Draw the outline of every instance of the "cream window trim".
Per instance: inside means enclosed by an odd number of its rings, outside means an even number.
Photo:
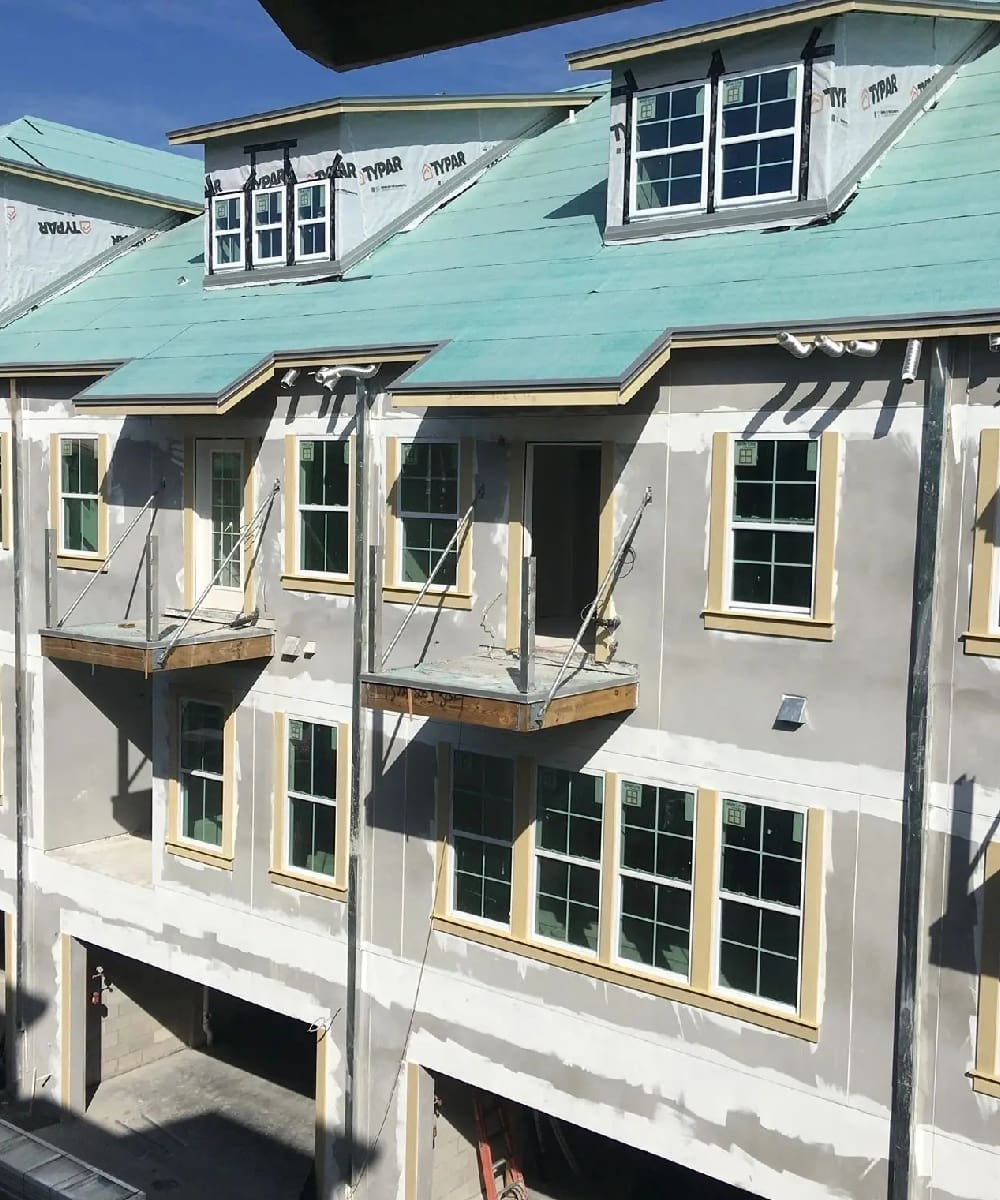
[[[283,572],[281,578],[282,587],[286,590],[353,596],[355,572],[354,555],[356,460],[354,434],[347,437],[325,434],[313,436],[289,434],[284,437],[284,456],[282,502],[283,536]],[[326,441],[338,443],[348,442],[348,493],[347,516],[348,544],[348,572],[344,574],[305,571],[300,568],[300,530],[298,448],[301,441]]]
[[[972,551],[969,626],[963,637],[965,653],[1000,658],[1000,556],[997,551],[1000,528],[997,505],[1000,488],[1000,429],[986,429],[980,434],[978,481]]]
[[[402,442],[439,442],[458,444],[459,452],[457,517],[459,521],[473,502],[475,486],[475,443],[473,438],[408,438],[386,437],[385,442],[385,477],[387,482],[383,600],[390,603],[412,604],[421,589],[422,584],[405,582],[402,578],[402,523],[399,513],[399,489]],[[433,583],[421,601],[421,606],[472,610],[472,561],[475,518],[474,514],[459,544],[455,585],[440,586]]]
[[[236,712],[231,695],[224,693],[185,691],[172,692],[170,706],[171,718],[168,732],[169,772],[167,794],[168,803],[166,849],[172,855],[232,871],[234,856],[235,773],[236,749]],[[180,738],[182,705],[188,701],[217,705],[225,713],[223,731],[223,819],[222,844],[217,849],[182,837],[182,804],[180,792]]]
[[[432,927],[437,931],[568,970],[814,1042],[819,1039],[825,819],[822,809],[804,810],[806,833],[803,867],[803,897],[800,954],[800,1004],[797,1012],[733,992],[722,994],[713,982],[717,935],[718,877],[720,854],[720,794],[704,787],[696,789],[689,981],[616,958],[618,907],[614,897],[619,882],[618,861],[621,779],[617,773],[604,773],[604,824],[602,828],[599,933],[597,951],[590,953],[533,934],[535,860],[533,818],[535,813],[538,760],[524,755],[514,761],[514,832],[510,929],[451,911],[449,900],[452,883],[451,819],[452,743],[438,743],[436,811],[437,837]]]
[[[778,610],[757,610],[733,607],[729,602],[730,536],[732,497],[733,444],[740,435],[723,432],[712,435],[711,494],[707,599],[702,615],[705,629],[827,641],[834,639],[835,558],[841,437],[837,432],[827,431],[820,435],[812,612],[802,614]]]
[[[350,750],[350,729],[346,723],[331,721],[321,722],[309,717],[300,717],[296,714],[275,713],[274,720],[271,863],[269,873],[271,880],[278,885],[340,900],[346,899],[349,831]],[[300,869],[289,863],[287,854],[288,770],[288,719],[300,719],[312,724],[325,724],[336,730],[337,760],[337,792],[335,818],[335,869],[332,878]]]
[[[110,528],[108,504],[108,435],[73,431],[50,434],[50,526],[56,533],[57,565],[64,568],[97,572],[104,570],[108,552]],[[61,463],[61,443],[63,439],[88,439],[96,441],[98,464],[98,552],[92,553],[63,550]],[[5,529],[9,527],[9,488],[5,487],[3,503]],[[4,453],[3,481],[6,486],[8,471],[8,455]]]
[[[1000,842],[989,842],[986,847],[984,861],[981,952],[974,1068],[968,1073],[975,1091],[1000,1099],[1000,1064],[998,1060],[998,1034],[1000,1030]]]

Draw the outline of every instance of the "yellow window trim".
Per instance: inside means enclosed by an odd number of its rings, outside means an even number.
[[[172,689],[170,695],[170,708],[171,716],[168,732],[169,773],[166,848],[173,855],[216,866],[231,868],[234,857],[234,804],[235,800],[236,714],[233,697],[226,693],[194,691]],[[182,704],[186,701],[209,703],[221,707],[224,714],[223,739],[223,827],[222,846],[215,848],[181,839],[181,808],[179,783],[180,767],[180,751],[179,740]]]
[[[728,605],[729,527],[731,504],[732,447],[739,434],[719,432],[712,436],[711,495],[707,600],[702,616],[705,629],[827,641],[834,638],[834,594],[838,480],[840,464],[840,434],[826,430],[818,439],[820,450],[817,509],[813,613],[800,615],[774,611],[736,609]]]
[[[50,434],[50,507],[49,522],[56,535],[57,565],[62,568],[95,572],[104,571],[109,545],[108,472],[108,435],[89,433],[85,431],[68,431]],[[98,552],[93,555],[62,551],[61,465],[60,444],[61,438],[92,439],[97,441],[98,465]],[[7,446],[4,442],[3,451],[4,458],[3,479],[4,490],[3,503],[3,520],[5,528],[9,530],[7,510],[9,502]]]
[[[1000,630],[997,619],[999,600],[995,579],[996,544],[997,538],[996,505],[1000,488],[1000,429],[987,429],[980,434],[976,512],[973,536],[969,623],[969,629],[963,636],[965,654],[1000,657]]]
[[[343,900],[347,893],[350,790],[350,728],[345,722],[322,721],[293,714],[293,718],[316,724],[326,724],[335,729],[337,736],[337,797],[335,817],[335,873],[328,881],[318,875],[298,871],[287,863],[285,852],[288,771],[287,740],[289,713],[275,713],[274,718],[274,743],[273,747],[274,775],[272,794],[272,828],[270,878],[276,884],[314,894]]]
[[[460,520],[473,502],[475,485],[475,443],[473,438],[410,438],[386,437],[385,442],[385,477],[387,481],[383,599],[388,602],[412,604],[422,585],[405,583],[401,578],[401,557],[402,537],[401,520],[398,514],[398,501],[401,460],[400,450],[401,442],[459,442],[459,460],[458,519]],[[455,585],[441,588],[434,584],[421,601],[422,606],[470,610],[472,606],[473,545],[475,518],[474,513],[458,546],[458,560]]]
[[[283,573],[281,577],[282,587],[291,590],[353,596],[355,573],[354,553],[356,464],[355,439],[353,433],[346,438],[327,435],[306,435],[286,434],[284,440],[284,459],[282,501],[283,515]],[[298,445],[299,441],[321,441],[348,442],[348,571],[346,576],[315,574],[308,574],[300,570],[297,555],[298,497]]]
[[[982,936],[974,1069],[968,1072],[974,1090],[1000,1099],[1000,1064],[998,1060],[998,1036],[1000,1029],[1000,940],[1000,842],[989,842],[986,847],[984,859]]]
[[[825,814],[821,809],[806,809],[806,839],[804,852],[799,1012],[793,1013],[759,1002],[720,994],[713,984],[720,849],[720,792],[703,788],[696,789],[695,862],[692,895],[690,981],[685,984],[615,959],[615,911],[620,810],[620,774],[604,771],[604,818],[602,827],[600,915],[596,955],[534,939],[531,932],[531,911],[537,759],[521,755],[514,762],[514,838],[512,846],[511,916],[509,930],[477,922],[474,918],[451,912],[449,899],[454,857],[449,837],[454,744],[440,741],[437,748],[436,826],[437,836],[432,926],[437,931],[625,987],[696,1007],[811,1041],[819,1041]],[[767,804],[766,800],[752,799],[752,803]]]

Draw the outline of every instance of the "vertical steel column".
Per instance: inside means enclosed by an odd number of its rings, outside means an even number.
[[[522,559],[520,608],[519,662],[518,667],[518,690],[522,693],[528,693],[534,686],[535,646],[536,573],[536,558],[532,556]]]
[[[25,623],[24,533],[22,451],[22,415],[16,380],[11,379],[9,385],[11,425],[12,551],[14,574],[14,663],[16,870],[15,915],[15,985],[13,990],[15,1045],[8,1047],[7,1060],[11,1068],[7,1087],[17,1096],[23,1095],[26,1074],[24,996],[27,983],[26,956],[26,886],[25,873],[27,822],[29,746],[31,723],[27,667],[27,633]],[[52,563],[53,580],[55,572],[55,558],[53,554]],[[50,464],[50,469],[57,470],[59,464]],[[55,598],[53,581],[53,606]]]
[[[934,608],[943,457],[953,350],[950,342],[938,339],[934,345],[923,420],[912,600],[904,763],[897,957],[895,993],[896,1005],[889,1140],[888,1200],[910,1200],[913,1194],[913,1147],[915,1084],[918,1061],[917,1046],[920,966],[924,936],[922,907],[927,759],[930,707],[930,673],[934,626]]]
[[[56,628],[58,620],[58,588],[57,584],[58,576],[56,530],[49,528],[45,530],[45,589],[46,627],[50,629]]]
[[[159,637],[158,559],[158,536],[152,533],[147,535],[145,551],[145,581],[146,603],[145,637],[148,644],[157,641]]]

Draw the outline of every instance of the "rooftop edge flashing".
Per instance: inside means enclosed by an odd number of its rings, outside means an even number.
[[[797,0],[791,3],[681,27],[661,33],[567,53],[566,62],[573,71],[600,69],[614,64],[680,48],[695,42],[714,42],[800,21],[854,12],[939,17],[985,21],[1000,21],[1000,7],[992,8],[986,3],[961,3],[954,0]]]
[[[487,108],[544,107],[582,108],[604,95],[603,88],[592,92],[563,90],[540,93],[494,93],[478,95],[405,96],[389,97],[370,96],[334,98],[297,106],[228,118],[221,121],[171,131],[166,134],[169,145],[198,144],[212,139],[248,132],[261,128],[355,112],[414,111]]]
[[[56,171],[41,165],[28,164],[0,157],[0,172],[38,180],[93,193],[167,209],[193,216],[201,215],[204,210],[204,202],[197,204],[162,194],[105,183],[100,181]]]

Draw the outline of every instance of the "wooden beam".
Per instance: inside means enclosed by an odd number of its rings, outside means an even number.
[[[172,670],[273,657],[274,650],[274,635],[269,633],[237,638],[229,638],[190,643],[180,642],[169,653],[163,669]]]
[[[41,635],[41,652],[43,657],[142,672],[147,675],[161,669],[173,670],[268,658],[274,654],[274,636],[270,633],[257,633],[250,636],[178,644],[171,652],[163,669],[157,662],[161,647],[142,644],[129,645],[110,643],[82,637],[60,637]]]
[[[146,648],[142,645],[131,646],[99,642],[83,638],[50,637],[43,634],[41,638],[41,653],[44,658],[73,661],[128,670],[146,671]]]
[[[597,691],[580,693],[554,698],[547,711],[541,728],[547,728],[635,710],[638,700],[638,685],[634,683],[604,688]]]

